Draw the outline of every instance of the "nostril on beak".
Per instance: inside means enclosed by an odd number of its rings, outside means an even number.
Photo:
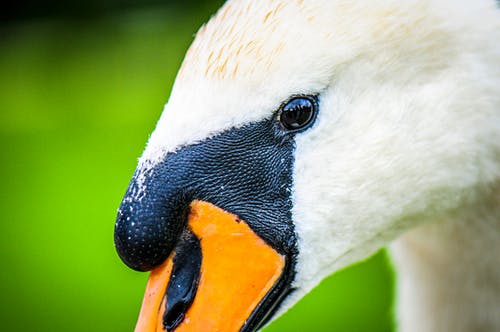
[[[187,228],[183,233],[176,247],[173,259],[173,269],[171,278],[167,288],[166,295],[167,302],[163,320],[163,324],[167,331],[173,331],[183,320],[187,310],[193,301],[197,290],[202,259],[202,253],[199,239]]]

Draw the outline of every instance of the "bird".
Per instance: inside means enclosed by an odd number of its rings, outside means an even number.
[[[288,309],[326,277],[387,247],[397,272],[396,323],[399,332],[500,331],[500,11],[496,1],[406,0],[355,1],[337,0],[229,0],[199,30],[182,63],[166,106],[147,144],[118,211],[115,227],[115,247],[123,262],[134,270],[152,271],[136,331],[256,331]]]

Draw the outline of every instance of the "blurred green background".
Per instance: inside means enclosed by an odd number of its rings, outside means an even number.
[[[116,255],[113,244],[113,230],[116,211],[143,148],[167,99],[177,70],[196,30],[221,5],[222,1],[142,1],[125,0],[103,1],[51,1],[39,3],[35,0],[16,4],[0,15],[0,109],[1,179],[0,202],[1,215],[0,254],[2,265],[0,276],[0,331],[133,331],[148,274],[128,270]],[[291,331],[391,331],[393,327],[391,309],[393,276],[385,253],[380,252],[369,260],[331,276],[286,314],[266,328],[266,332]]]

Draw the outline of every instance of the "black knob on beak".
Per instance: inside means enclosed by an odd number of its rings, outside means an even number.
[[[230,129],[204,141],[183,147],[176,151],[164,155],[162,159],[154,163],[139,166],[128,188],[119,210],[115,230],[115,245],[121,259],[131,268],[142,271],[150,270],[164,262],[175,247],[186,224],[190,205],[193,200],[202,200],[213,204],[244,219],[259,236],[281,253],[292,253],[295,249],[295,236],[291,219],[291,196],[293,154],[294,146],[293,137],[281,131],[272,118],[238,128]]]
[[[146,183],[139,184],[137,172],[133,177],[126,194],[118,211],[114,237],[117,252],[126,265],[135,270],[142,271],[148,271],[159,265],[169,256],[177,241],[187,219],[188,209],[188,200],[177,194],[167,194],[169,186],[165,186],[165,182],[158,178],[158,172],[155,170],[139,176],[142,178],[146,177]],[[146,191],[141,187],[148,187]]]

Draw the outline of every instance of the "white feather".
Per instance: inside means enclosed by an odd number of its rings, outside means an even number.
[[[205,139],[224,130],[272,116],[282,101],[297,93],[319,94],[320,112],[314,128],[297,135],[293,199],[293,218],[299,239],[297,275],[293,285],[299,289],[284,305],[285,310],[332,272],[364,258],[409,230],[425,224],[394,246],[402,273],[400,307],[401,331],[500,331],[500,275],[499,241],[500,235],[500,11],[494,1],[406,0],[361,1],[319,0],[287,1],[258,1],[243,0],[228,2],[200,31],[187,55],[163,114],[140,162],[144,172],[165,155],[185,145]],[[483,276],[470,280],[485,280],[481,287],[458,277],[456,284],[464,283],[464,296],[456,299],[468,301],[469,315],[453,306],[448,291],[436,292],[455,274],[479,273]],[[414,246],[435,252],[450,251],[445,264],[429,267]],[[439,304],[449,309],[431,311]],[[444,271],[421,274],[439,267]],[[474,271],[474,262],[484,262],[478,269]],[[463,269],[455,269],[454,264],[464,264]],[[465,238],[463,248],[456,243]],[[407,265],[420,267],[417,271]]]

